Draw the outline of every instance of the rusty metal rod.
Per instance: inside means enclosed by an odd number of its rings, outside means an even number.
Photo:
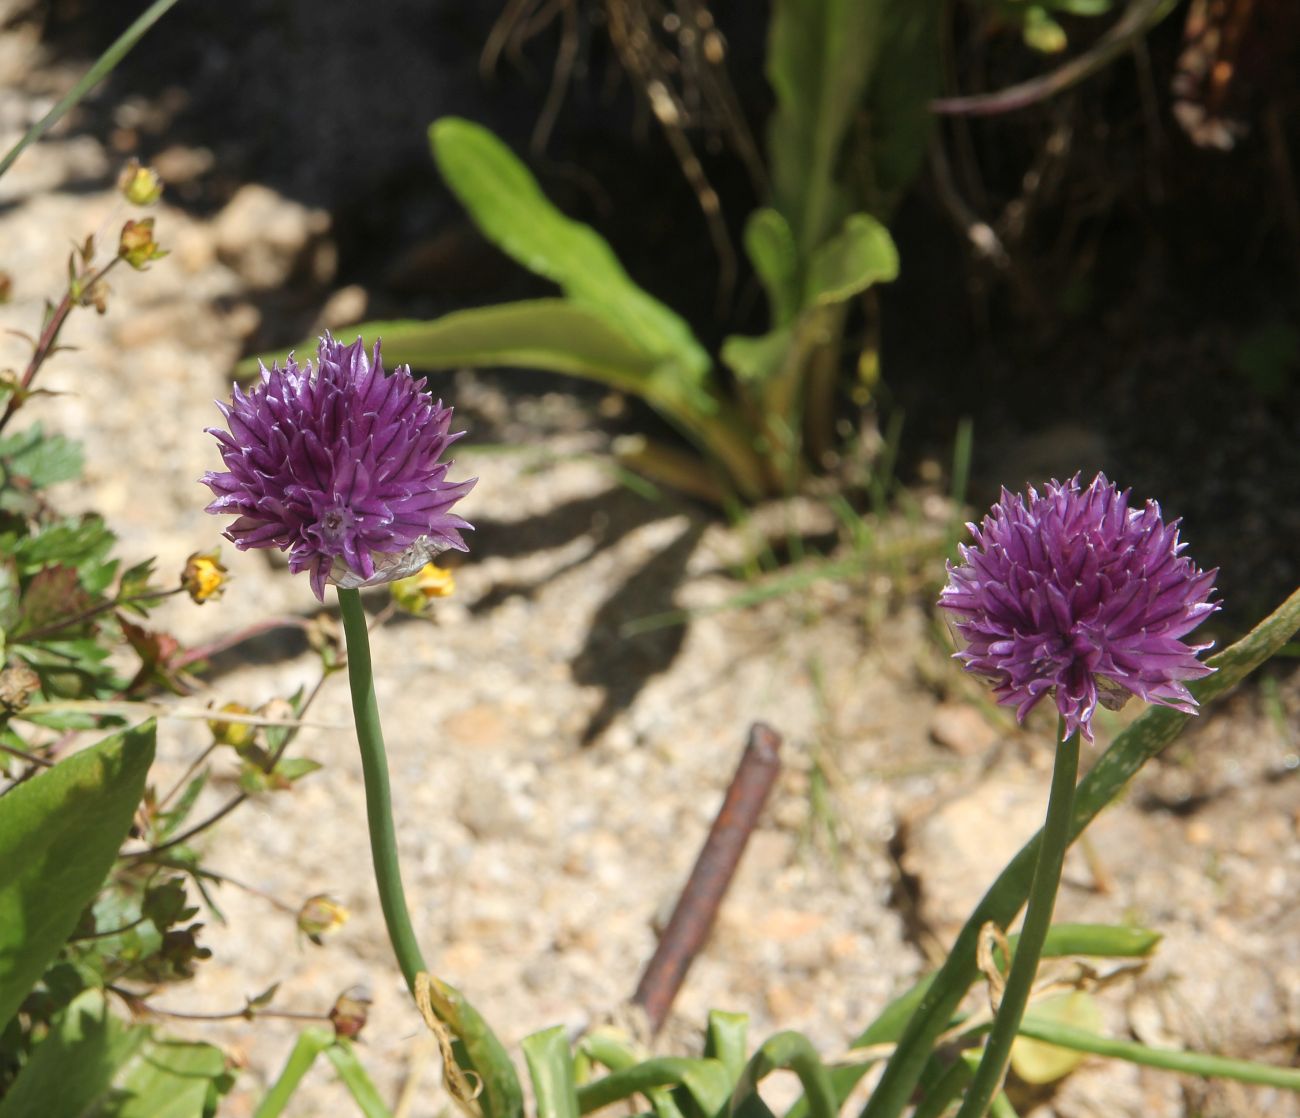
[[[720,905],[780,769],[780,736],[766,724],[756,723],[751,727],[747,744],[721,806],[654,953],[642,975],[631,1001],[645,1010],[653,1033],[660,1029],[694,959],[706,941]]]

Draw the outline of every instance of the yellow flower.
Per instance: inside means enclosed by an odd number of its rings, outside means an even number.
[[[452,571],[428,563],[419,571],[410,577],[393,582],[390,589],[394,603],[405,612],[418,616],[426,614],[434,600],[450,596],[455,591],[455,579]]]
[[[227,570],[219,561],[220,550],[218,549],[207,553],[194,553],[189,556],[181,575],[181,585],[196,604],[201,604],[213,598],[219,598],[224,592]]]

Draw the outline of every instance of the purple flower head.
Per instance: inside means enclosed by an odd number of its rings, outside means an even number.
[[[1024,498],[1005,490],[980,527],[968,525],[976,543],[960,548],[961,565],[948,564],[949,579],[938,604],[954,616],[955,628],[967,646],[956,654],[968,670],[992,679],[998,702],[1014,707],[1020,721],[1047,693],[1054,693],[1067,737],[1079,730],[1091,742],[1091,720],[1098,702],[1115,710],[1132,695],[1194,715],[1198,706],[1183,681],[1204,677],[1213,671],[1196,657],[1211,644],[1189,645],[1180,640],[1220,606],[1208,601],[1217,571],[1202,571],[1181,554],[1177,520],[1165,524],[1154,500],[1141,509],[1129,508],[1129,498],[1101,474],[1084,490],[1077,475],[1064,485],[1053,479],[1042,496],[1031,486]]]
[[[215,495],[206,512],[239,515],[224,533],[239,549],[276,547],[289,552],[289,568],[295,572],[310,570],[312,590],[322,601],[327,581],[343,587],[369,586],[405,577],[421,569],[433,555],[448,549],[467,550],[459,531],[473,526],[448,511],[475,483],[446,481],[449,464],[438,460],[463,432],[449,433],[452,410],[432,401],[406,365],[385,376],[378,341],[369,360],[360,339],[347,346],[326,335],[321,341],[315,369],[309,360],[300,366],[291,355],[284,367],[262,368],[260,383],[246,394],[235,385],[231,405],[217,403],[230,429],[208,428],[218,441],[226,472],[208,472],[201,480]]]

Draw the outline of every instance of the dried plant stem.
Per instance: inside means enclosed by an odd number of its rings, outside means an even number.
[[[651,961],[647,965],[632,1000],[645,1009],[653,1032],[658,1032],[694,958],[704,944],[745,847],[780,770],[780,735],[761,722],[750,729],[749,741],[714,822]]]
[[[956,1118],[983,1118],[993,1098],[1001,1088],[1013,1044],[1022,1019],[1050,924],[1059,886],[1065,853],[1070,843],[1073,805],[1079,762],[1079,736],[1077,732],[1058,744],[1047,810],[1024,923],[998,1010],[976,1073]],[[1058,741],[1064,732],[1064,720],[1061,720]]]
[[[377,887],[389,937],[404,977],[414,997],[418,975],[427,970],[412,925],[402,885],[393,818],[387,760],[376,699],[366,618],[358,590],[338,588],[338,596],[346,640],[349,678],[354,716],[362,763],[372,855]]]

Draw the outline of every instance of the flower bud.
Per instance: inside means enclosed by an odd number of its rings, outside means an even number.
[[[0,672],[0,711],[7,715],[19,713],[28,705],[31,697],[40,687],[40,677],[24,663],[18,662]]]
[[[135,205],[146,206],[157,202],[163,192],[163,183],[157,172],[151,167],[142,165],[138,159],[132,158],[124,167],[118,179],[117,185],[119,190],[128,201]]]
[[[391,583],[390,590],[394,603],[405,612],[417,616],[426,615],[434,600],[450,596],[455,591],[455,581],[453,572],[429,562],[415,574]]]
[[[319,894],[309,898],[302,906],[297,915],[297,924],[299,929],[313,944],[320,946],[324,935],[337,930],[347,921],[350,915],[348,910],[325,894]]]
[[[242,721],[213,719],[207,722],[216,745],[227,745],[242,753],[254,743],[256,728],[253,724]],[[222,705],[218,713],[248,715],[252,713],[248,707],[238,703],[233,702]]]
[[[219,598],[224,592],[227,570],[219,561],[220,549],[204,553],[195,552],[189,556],[180,577],[182,587],[196,604],[202,604],[213,598]]]
[[[0,305],[8,303],[12,296],[12,276],[6,271],[0,270]]]
[[[120,239],[118,255],[136,270],[145,270],[150,262],[161,258],[167,254],[154,239],[154,218],[146,218],[140,221],[127,220],[123,228]]]
[[[372,999],[368,991],[360,987],[353,987],[341,994],[330,1011],[329,1018],[335,1029],[336,1035],[348,1039],[355,1039],[367,1022],[369,1009]]]

